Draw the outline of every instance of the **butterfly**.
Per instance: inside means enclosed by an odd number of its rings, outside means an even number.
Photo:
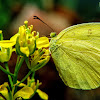
[[[80,24],[69,27],[63,30],[56,36],[51,39],[50,43],[50,47],[51,55],[58,71],[59,75],[63,81],[66,85],[72,88],[85,90],[89,90],[94,89],[100,86],[100,23],[82,23],[84,24]]]

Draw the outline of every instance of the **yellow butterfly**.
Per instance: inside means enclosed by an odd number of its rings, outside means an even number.
[[[100,86],[100,23],[85,23],[83,24],[75,25],[67,28],[62,31],[56,36],[51,39],[50,43],[50,47],[51,55],[58,71],[61,78],[66,85],[72,88],[78,89],[89,90],[94,89]]]

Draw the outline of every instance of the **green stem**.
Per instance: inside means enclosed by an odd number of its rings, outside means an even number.
[[[14,98],[14,94],[15,86],[14,86],[11,92],[12,100],[16,100]]]
[[[36,73],[30,70],[26,76],[18,83],[18,85],[26,80],[28,77],[32,72],[34,73]],[[25,58],[25,61],[28,67],[30,68],[29,58]]]
[[[17,82],[18,73],[21,66],[24,60],[24,57],[21,57],[21,60],[20,57],[18,57],[17,60],[16,67],[15,68],[13,80],[13,84],[16,84]],[[15,94],[17,90],[17,86],[15,86]],[[20,58],[20,62],[19,60]]]
[[[25,57],[25,61],[29,69],[31,68],[29,60],[29,58]]]
[[[17,78],[19,70],[24,60],[24,57],[22,57],[19,62],[19,63],[18,65],[18,61],[17,61],[14,73],[15,78],[14,76],[13,80],[13,83],[16,84],[17,82]],[[18,57],[18,59],[19,59],[19,58]]]
[[[36,88],[35,88],[34,92],[31,96],[30,99],[34,96],[40,84],[39,85],[39,80],[37,80]]]
[[[8,75],[12,76],[13,78],[14,76],[15,75],[9,72],[0,65],[0,69],[5,73]]]
[[[9,86],[7,86],[9,97],[10,98],[6,100],[13,100],[12,92],[11,91]]]
[[[31,79],[28,85],[30,88],[31,84],[31,83],[35,82],[34,75],[35,77],[35,72],[33,72],[31,78]]]
[[[33,72],[31,77],[31,81],[33,78],[34,80],[35,72]]]
[[[46,63],[45,64],[46,60],[43,60],[43,61],[35,66],[31,69],[32,72],[36,71],[43,67]]]
[[[20,55],[18,55],[16,64],[15,69],[16,67],[16,65],[17,67],[20,59]]]
[[[34,77],[35,72],[30,70],[26,76],[19,82],[21,83],[18,83],[18,85],[26,80],[31,73],[33,72],[32,77]],[[28,67],[29,69],[30,67],[29,58],[25,58],[25,61]]]
[[[32,72],[31,69],[26,76],[19,82],[21,83],[18,83],[18,85],[26,80],[28,77]]]
[[[26,80],[29,75],[33,72],[32,79],[34,76],[35,72],[35,68],[42,68],[40,67],[44,66],[45,59],[44,61],[40,63],[34,67],[32,68],[34,69],[30,69],[30,70],[26,76],[19,82],[21,83],[18,83],[18,85]],[[26,62],[27,66],[30,66],[29,63]]]
[[[9,83],[10,81],[11,88],[13,88],[13,83],[12,79],[10,75],[8,75]],[[8,63],[6,62],[4,63],[5,65],[6,70],[10,73],[9,66],[8,68]]]
[[[34,92],[29,99],[31,99],[32,99],[32,98],[35,94],[40,84],[39,85],[39,80],[37,80],[36,88],[35,88]],[[24,99],[24,100],[28,100],[28,99]]]

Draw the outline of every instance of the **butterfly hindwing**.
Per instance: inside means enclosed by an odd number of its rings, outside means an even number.
[[[70,87],[78,89],[82,89],[87,90],[94,89],[100,86],[100,23],[89,23],[85,24],[82,24],[73,26],[66,29],[61,32],[60,32],[58,36],[54,38],[52,38],[50,45],[51,54],[58,71],[60,76],[64,82],[64,83]]]

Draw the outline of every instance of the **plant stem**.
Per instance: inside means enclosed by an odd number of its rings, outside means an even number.
[[[33,72],[31,78],[31,79],[28,85],[30,88],[31,84],[31,83],[35,82],[34,75],[35,77],[35,72]]]
[[[12,76],[13,78],[14,76],[15,75],[9,72],[0,65],[0,69],[5,73],[8,75]]]
[[[15,68],[14,75],[15,76],[13,82],[15,85],[17,81],[17,79],[18,73],[21,66],[24,60],[24,57],[22,57],[19,62],[19,63],[18,65],[18,61]],[[18,59],[19,59],[19,58],[18,57]]]
[[[29,60],[29,58],[25,57],[25,61],[29,69],[31,68]]]
[[[34,77],[35,72],[30,70],[26,76],[18,83],[18,85],[26,80],[31,73],[33,72],[32,77]],[[25,58],[25,61],[28,67],[30,68],[29,58]]]
[[[12,92],[11,91],[9,86],[7,86],[9,97],[10,98],[6,100],[13,100]]]
[[[13,84],[16,84],[17,82],[18,73],[21,66],[24,60],[24,57],[21,57],[20,62],[19,60],[20,56],[19,58],[18,56],[16,66],[15,68],[13,80]],[[17,91],[17,87],[15,87],[15,93]]]
[[[8,75],[9,83],[10,81],[11,88],[13,88],[13,83],[12,79],[10,75]],[[6,70],[10,73],[9,66],[8,68],[8,63],[6,62],[4,63],[5,65]]]
[[[21,83],[18,83],[18,85],[26,80],[28,76],[32,73],[31,69],[26,76],[19,82]]]
[[[39,85],[39,80],[37,80],[36,88],[35,88],[34,92],[31,96],[30,99],[34,96],[40,84]]]
[[[16,65],[17,67],[20,59],[20,55],[18,55],[16,64],[15,69],[16,67]]]
[[[33,72],[31,77],[31,81],[33,78],[34,80],[35,72]]]

